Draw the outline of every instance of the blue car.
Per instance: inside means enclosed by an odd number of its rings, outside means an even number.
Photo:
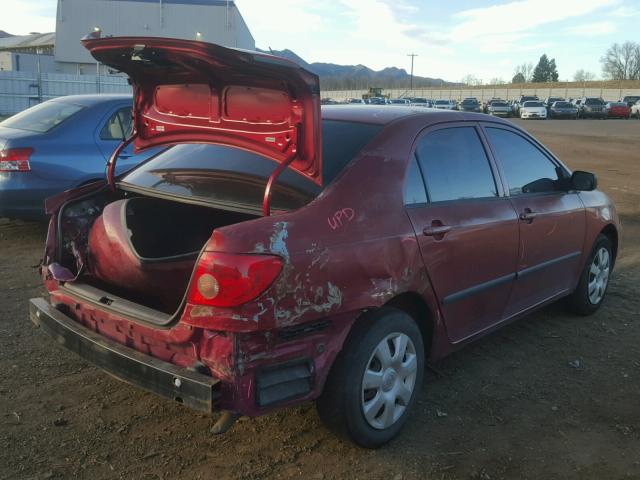
[[[113,95],[98,94],[60,97],[40,104],[22,112],[0,123],[0,217],[32,219],[44,216],[44,200],[48,197],[71,188],[105,178],[106,163],[123,138],[129,135],[132,127],[132,97],[128,95]],[[133,156],[132,146],[128,146],[121,154],[116,165],[116,174],[120,174],[156,153],[157,149]]]

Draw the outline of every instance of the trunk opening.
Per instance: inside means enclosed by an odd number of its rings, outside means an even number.
[[[63,287],[87,300],[121,314],[159,325],[167,325],[172,321],[182,304],[198,255],[216,228],[258,218],[255,214],[235,212],[171,200],[134,195],[117,191],[114,198],[94,197],[96,205],[87,209],[92,200],[71,203],[61,212],[63,229],[61,237],[62,251],[59,258],[63,266],[80,275],[76,280],[65,283]],[[79,256],[84,259],[82,268],[78,268],[77,260]],[[106,204],[99,206],[101,200]]]
[[[219,210],[208,207],[178,203],[173,201],[144,197],[137,197],[125,200],[126,204],[123,208],[125,215],[125,224],[130,234],[130,240],[133,251],[140,257],[149,261],[167,260],[168,258],[188,255],[196,256],[210,237],[215,228],[257,218],[255,215]]]

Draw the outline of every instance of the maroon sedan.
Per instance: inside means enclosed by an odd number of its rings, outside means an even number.
[[[321,106],[317,77],[291,62],[259,53],[238,51],[200,42],[151,38],[92,38],[84,43],[98,61],[130,75],[135,94],[133,142],[137,149],[173,145],[120,178],[113,176],[113,159],[107,181],[71,191],[47,201],[51,219],[41,274],[51,298],[30,300],[31,319],[68,348],[120,378],[203,412],[225,412],[213,429],[224,432],[238,415],[254,416],[313,399],[325,424],[364,447],[378,447],[396,436],[406,421],[422,384],[425,361],[435,361],[475,339],[561,297],[580,315],[594,313],[602,304],[618,249],[618,220],[612,202],[597,189],[593,174],[569,171],[552,153],[513,123],[480,114],[395,106]]]

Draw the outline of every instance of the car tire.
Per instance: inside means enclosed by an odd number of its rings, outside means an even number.
[[[600,233],[596,240],[582,272],[576,289],[567,299],[568,306],[574,313],[585,316],[590,315],[597,311],[600,307],[605,297],[614,261],[611,240],[606,236]]]
[[[385,307],[362,316],[353,327],[331,370],[323,391],[316,404],[319,415],[324,424],[335,433],[365,448],[378,448],[397,436],[406,422],[422,384],[424,369],[424,347],[421,333],[414,319],[404,312],[394,308]],[[371,388],[365,388],[365,377],[369,379]],[[397,350],[404,345],[404,352]]]

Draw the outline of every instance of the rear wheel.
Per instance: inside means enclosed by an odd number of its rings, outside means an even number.
[[[316,403],[321,419],[331,430],[365,448],[377,448],[390,441],[399,433],[406,421],[422,382],[424,367],[424,349],[421,334],[414,320],[403,311],[385,307],[361,319],[356,323],[334,365],[321,396]]]
[[[569,307],[576,313],[582,315],[590,315],[599,309],[605,297],[613,264],[612,247],[610,239],[601,233],[597,238],[591,253],[581,275],[577,288],[568,298]]]

